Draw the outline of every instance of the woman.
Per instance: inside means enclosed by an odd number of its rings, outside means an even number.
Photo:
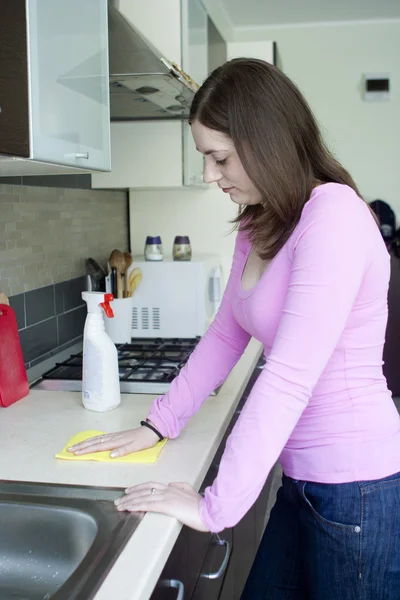
[[[214,71],[195,95],[189,118],[197,148],[205,157],[204,181],[214,182],[240,206],[239,227],[231,272],[220,311],[166,395],[155,399],[145,427],[88,441],[71,450],[80,453],[109,448],[115,456],[154,445],[160,435],[174,439],[212,390],[225,379],[242,354],[252,335],[264,344],[267,361],[228,440],[216,480],[202,497],[187,484],[144,484],[130,489],[118,503],[118,510],[163,512],[198,530],[218,532],[237,523],[256,500],[274,463],[279,459],[284,471],[283,483],[242,597],[248,600],[331,600],[335,599],[390,600],[400,597],[400,420],[382,373],[382,351],[386,327],[389,257],[372,213],[361,198],[353,179],[325,148],[309,107],[295,85],[275,67],[256,59],[235,59]]]

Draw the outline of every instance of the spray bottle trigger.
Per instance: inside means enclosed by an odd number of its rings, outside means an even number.
[[[104,302],[99,304],[104,309],[105,313],[108,318],[113,318],[114,314],[112,309],[110,305],[110,302],[114,300],[114,296],[110,293],[106,293],[104,296]]]

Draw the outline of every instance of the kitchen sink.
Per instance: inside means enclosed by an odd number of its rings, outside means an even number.
[[[123,494],[123,489],[4,481],[0,481],[0,600],[90,600],[96,593],[123,548],[143,517],[143,513],[132,513],[118,512],[112,502]]]

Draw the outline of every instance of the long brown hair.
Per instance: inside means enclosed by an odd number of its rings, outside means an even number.
[[[207,127],[229,135],[247,174],[264,199],[261,204],[241,207],[238,216],[233,222],[241,228],[247,230],[258,254],[264,259],[270,259],[279,251],[294,229],[300,218],[302,209],[309,198],[313,188],[319,183],[335,182],[348,185],[361,197],[356,185],[351,176],[330,153],[323,142],[315,117],[303,96],[293,82],[274,66],[259,59],[237,58],[226,63],[212,72],[195,95],[191,108],[189,122],[197,120]]]

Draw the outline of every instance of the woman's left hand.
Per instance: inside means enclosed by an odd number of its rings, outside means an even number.
[[[186,483],[171,483],[168,485],[151,482],[150,482],[127,488],[125,496],[115,501],[118,511],[125,511],[136,512],[138,511],[162,513],[176,518],[182,523],[193,529],[200,531],[209,531],[200,518],[199,509],[199,502],[202,496],[196,492],[193,487]]]

